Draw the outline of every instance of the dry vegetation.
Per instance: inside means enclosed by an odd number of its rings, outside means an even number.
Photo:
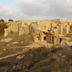
[[[0,22],[0,37],[4,35],[4,29],[7,28],[6,21],[5,23],[3,19],[1,19]]]

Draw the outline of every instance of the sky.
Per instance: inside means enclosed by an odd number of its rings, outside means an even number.
[[[68,19],[72,19],[72,0],[0,0],[0,18],[7,19],[52,19],[56,18],[57,19],[61,18]]]

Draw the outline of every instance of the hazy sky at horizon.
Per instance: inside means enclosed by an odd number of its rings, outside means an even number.
[[[55,18],[67,18],[65,19],[69,18],[67,19],[72,19],[72,0],[0,0],[0,18],[7,19],[11,18],[14,19],[40,19]]]

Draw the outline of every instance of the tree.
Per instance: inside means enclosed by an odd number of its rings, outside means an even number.
[[[0,19],[0,22],[4,22],[4,19]]]
[[[8,21],[12,21],[13,23],[13,19],[9,19]]]

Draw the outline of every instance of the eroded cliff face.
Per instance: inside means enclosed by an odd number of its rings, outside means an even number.
[[[14,37],[18,37],[26,35],[30,35],[32,40],[35,42],[39,43],[43,43],[41,44],[46,43],[57,45],[55,44],[59,45],[57,44],[62,44],[66,42],[68,42],[72,43],[68,40],[72,40],[72,21],[62,20],[56,19],[58,20],[25,20],[19,21],[9,22],[7,23],[8,27],[9,28],[5,29],[5,37],[9,37],[7,36]]]

